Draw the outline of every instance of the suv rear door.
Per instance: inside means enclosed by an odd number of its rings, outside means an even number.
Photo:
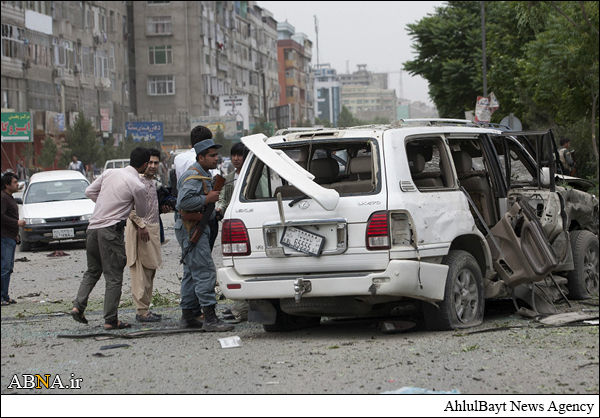
[[[374,213],[386,213],[385,184],[382,179],[379,141],[365,133],[338,137],[340,131],[320,133],[317,138],[312,134],[297,133],[286,136],[286,140],[269,145],[263,142],[264,135],[241,138],[252,152],[242,171],[231,203],[225,215],[224,231],[231,225],[241,225],[236,219],[243,222],[248,238],[249,254],[241,255],[224,251],[224,264],[231,263],[240,275],[258,275],[267,274],[286,275],[318,273],[332,274],[351,271],[375,271],[385,269],[389,262],[389,247],[380,243],[388,236],[374,236],[372,248],[368,249],[367,224]],[[298,248],[293,241],[306,238],[314,244],[323,244],[320,248]]]

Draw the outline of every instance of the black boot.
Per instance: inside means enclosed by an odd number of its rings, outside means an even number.
[[[179,322],[179,328],[203,328],[203,322],[198,321],[194,316],[194,310],[190,309],[182,309],[182,315]]]
[[[229,324],[219,320],[216,314],[215,309],[215,305],[211,305],[202,307],[205,319],[202,328],[204,331],[211,332],[223,332],[230,331],[235,329],[234,325]]]

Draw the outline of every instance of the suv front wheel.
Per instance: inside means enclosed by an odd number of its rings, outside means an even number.
[[[479,266],[473,256],[466,251],[458,250],[452,250],[443,258],[443,263],[449,266],[445,290],[444,300],[435,305],[424,303],[423,309],[426,325],[429,330],[448,330],[472,327],[481,324],[483,320],[485,301],[482,276]]]

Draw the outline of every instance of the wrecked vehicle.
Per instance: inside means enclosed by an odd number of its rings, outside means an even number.
[[[556,165],[559,160],[551,131],[524,133],[507,131],[462,120],[404,120],[392,125],[294,132],[267,138],[261,134],[241,138],[252,153],[247,157],[222,224],[223,267],[218,270],[218,281],[226,298],[249,300],[249,321],[263,324],[266,331],[284,331],[318,325],[321,317],[356,317],[388,314],[403,304],[421,305],[428,330],[443,330],[472,327],[482,323],[486,298],[511,297],[526,300],[535,309],[542,285],[556,286],[559,297],[582,298],[598,293],[598,200],[592,195],[566,185],[557,184]]]

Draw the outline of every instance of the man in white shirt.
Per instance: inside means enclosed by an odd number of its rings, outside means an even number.
[[[85,175],[85,171],[83,165],[81,161],[78,161],[78,159],[76,155],[72,155],[72,161],[69,165],[68,169],[78,171]]]
[[[207,127],[200,125],[193,127],[190,136],[191,144],[192,148],[187,152],[177,155],[174,160],[177,181],[178,183],[182,174],[192,165],[196,162],[196,153],[194,149],[195,144],[196,144],[207,139],[212,139],[212,132]],[[214,219],[209,222],[210,232],[210,248],[213,249],[215,240],[216,240],[218,233],[218,221]],[[176,212],[175,221],[177,221],[178,214]]]
[[[90,294],[103,273],[106,283],[104,305],[105,330],[129,328],[131,325],[118,320],[118,307],[122,291],[123,273],[126,263],[126,254],[124,242],[124,226],[135,203],[137,215],[143,218],[147,213],[146,190],[139,177],[146,170],[150,157],[150,152],[148,148],[137,147],[131,153],[129,166],[119,169],[107,170],[86,189],[85,195],[96,203],[88,228],[86,246],[87,266],[70,314],[76,322],[87,324],[88,320],[84,316]]]

